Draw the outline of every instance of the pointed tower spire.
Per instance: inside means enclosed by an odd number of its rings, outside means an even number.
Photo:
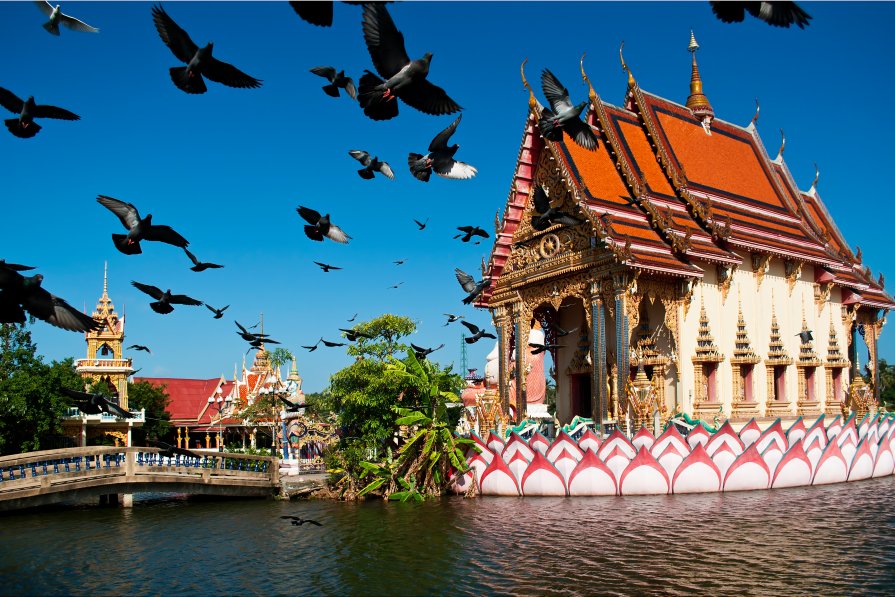
[[[740,298],[738,292],[738,318],[734,352],[732,362],[752,364],[759,362],[760,358],[755,352],[751,346],[742,309]]]
[[[771,365],[788,365],[792,364],[792,360],[789,356],[782,341],[778,321],[776,315],[772,291],[772,314],[771,329],[768,358],[766,364]]]
[[[699,327],[697,339],[696,354],[693,360],[708,361],[724,360],[718,348],[714,343],[713,335],[710,330],[709,322],[706,310],[704,304],[704,300],[701,300]]]
[[[703,93],[702,83],[696,59],[696,51],[700,48],[691,29],[690,42],[688,48],[692,55],[692,66],[690,88],[690,95],[687,100],[686,106],[691,112],[701,123],[705,129],[706,133],[710,134],[711,123],[714,117],[714,111],[708,99]]]

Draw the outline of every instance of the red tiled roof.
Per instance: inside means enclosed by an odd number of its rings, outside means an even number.
[[[172,421],[197,422],[199,418],[208,407],[208,398],[213,395],[221,378],[205,379],[165,378],[147,377],[134,377],[135,382],[145,381],[156,386],[164,385],[170,401],[166,409],[170,414]]]

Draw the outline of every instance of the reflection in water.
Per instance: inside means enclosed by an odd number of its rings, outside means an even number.
[[[0,586],[3,594],[320,594],[324,595],[539,594],[726,594],[889,593],[895,588],[895,509],[891,506],[895,477],[856,483],[746,493],[602,498],[450,498],[422,504],[287,502],[268,500],[199,501],[183,499],[139,500],[133,509],[94,507],[10,514],[1,517]],[[321,521],[324,527],[290,525],[280,514],[295,514]]]

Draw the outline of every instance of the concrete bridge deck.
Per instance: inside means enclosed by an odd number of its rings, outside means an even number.
[[[271,496],[279,485],[279,464],[277,458],[230,453],[201,454],[198,458],[179,456],[171,457],[161,456],[159,448],[143,447],[118,448],[97,446],[51,450],[0,457],[0,512],[50,504],[84,497],[154,491],[227,496]]]

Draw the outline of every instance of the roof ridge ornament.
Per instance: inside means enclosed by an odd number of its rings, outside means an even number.
[[[696,59],[696,52],[699,48],[699,44],[696,42],[694,33],[691,29],[690,42],[688,46],[688,50],[692,55],[692,64],[690,88],[690,95],[686,102],[686,106],[691,112],[700,122],[705,130],[706,134],[711,134],[711,124],[714,117],[714,111],[708,99],[703,92],[702,83]]]
[[[783,158],[783,154],[785,149],[786,139],[785,134],[783,129],[781,127],[780,131],[781,135],[781,144],[779,149],[778,154],[774,161],[781,162]]]
[[[534,109],[538,106],[538,102],[532,89],[525,76],[524,69],[525,65],[528,60],[527,56],[523,61],[520,67],[520,71],[523,84],[524,88],[528,89],[529,95],[529,108]]]
[[[754,101],[755,101],[756,106],[756,110],[754,115],[750,121],[750,125],[754,127],[755,127],[757,122],[759,118],[760,110],[760,106],[758,98],[756,97]]]
[[[620,46],[619,53],[620,60],[623,71],[627,72],[628,76],[627,84],[629,90],[634,88],[637,84],[635,79],[631,71],[627,65],[623,57],[623,48],[626,42],[622,41]]]
[[[814,164],[816,173],[813,181],[809,190],[809,193],[815,194],[819,178],[819,169],[816,163],[816,161]]]
[[[583,65],[584,58],[586,57],[586,52],[582,54],[579,62],[580,64],[580,68],[583,81],[587,84],[589,90],[588,94],[589,100],[593,103],[596,98],[596,93],[590,81],[585,72]]]

